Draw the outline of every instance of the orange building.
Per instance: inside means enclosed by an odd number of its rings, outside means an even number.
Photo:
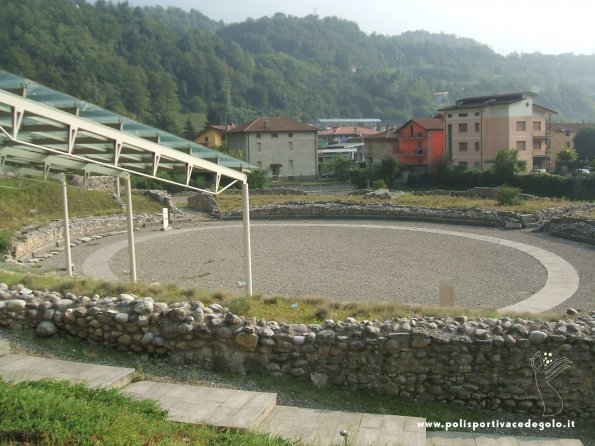
[[[430,119],[411,119],[396,131],[398,139],[397,153],[399,162],[404,166],[409,166],[417,170],[429,171],[433,163],[439,159],[443,159],[445,155],[444,134],[444,124],[442,119],[438,118]]]

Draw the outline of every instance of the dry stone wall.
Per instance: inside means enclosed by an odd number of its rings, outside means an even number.
[[[140,298],[126,294],[114,297],[62,295],[58,292],[30,290],[18,285],[12,288],[0,283],[0,327],[33,328],[39,336],[51,336],[58,332],[70,334],[94,344],[136,353],[169,355],[172,361],[194,364],[205,369],[244,374],[255,373],[312,381],[315,385],[364,390],[402,397],[439,401],[459,406],[482,407],[537,414],[561,412],[560,416],[595,418],[595,313],[553,322],[509,318],[425,317],[401,318],[385,321],[358,321],[352,318],[337,322],[328,320],[320,324],[294,324],[243,318],[217,304],[205,305],[199,302],[167,305],[148,297]],[[558,377],[552,378],[548,364],[565,364]],[[548,389],[556,389],[558,396]]]

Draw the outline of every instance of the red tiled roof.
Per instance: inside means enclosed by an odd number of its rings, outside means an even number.
[[[425,119],[412,119],[408,121],[396,130],[399,131],[402,129],[407,127],[413,123],[417,124],[421,127],[427,130],[444,130],[444,123],[441,119],[431,118]]]
[[[366,136],[365,139],[397,139],[398,135],[395,128],[392,127],[384,131]]]
[[[287,131],[316,132],[318,128],[307,124],[284,117],[260,117],[250,122],[239,126],[238,126],[229,131],[228,133],[250,133],[283,132]]]

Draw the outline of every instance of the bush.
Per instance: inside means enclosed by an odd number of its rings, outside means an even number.
[[[373,189],[387,189],[387,186],[384,180],[385,179],[376,179],[378,180],[374,180],[372,184]]]
[[[496,198],[499,205],[512,205],[519,204],[521,201],[520,195],[521,191],[519,188],[507,186],[502,186],[497,189]]]
[[[261,169],[251,171],[247,176],[248,185],[250,189],[264,189],[267,183],[266,172]]]
[[[0,254],[3,254],[7,252],[10,246],[11,242],[12,235],[10,231],[4,230],[0,230]]]

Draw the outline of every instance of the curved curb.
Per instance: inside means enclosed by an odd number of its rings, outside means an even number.
[[[495,237],[463,232],[420,227],[416,227],[339,223],[256,223],[252,227],[339,227],[413,231],[454,236],[467,238],[508,247],[526,253],[542,264],[547,273],[547,279],[543,288],[528,298],[511,305],[498,309],[499,313],[514,312],[542,313],[561,304],[572,296],[578,290],[579,282],[579,275],[575,268],[559,256],[546,250],[527,244]],[[127,246],[127,240],[122,240],[99,249],[85,260],[82,267],[83,274],[107,280],[113,280],[117,279],[109,267],[109,261],[113,255]],[[242,225],[223,225],[200,228],[188,228],[179,230],[173,233],[160,232],[152,234],[142,235],[136,238],[137,243],[143,242],[157,238],[194,231],[203,231],[242,227]]]

